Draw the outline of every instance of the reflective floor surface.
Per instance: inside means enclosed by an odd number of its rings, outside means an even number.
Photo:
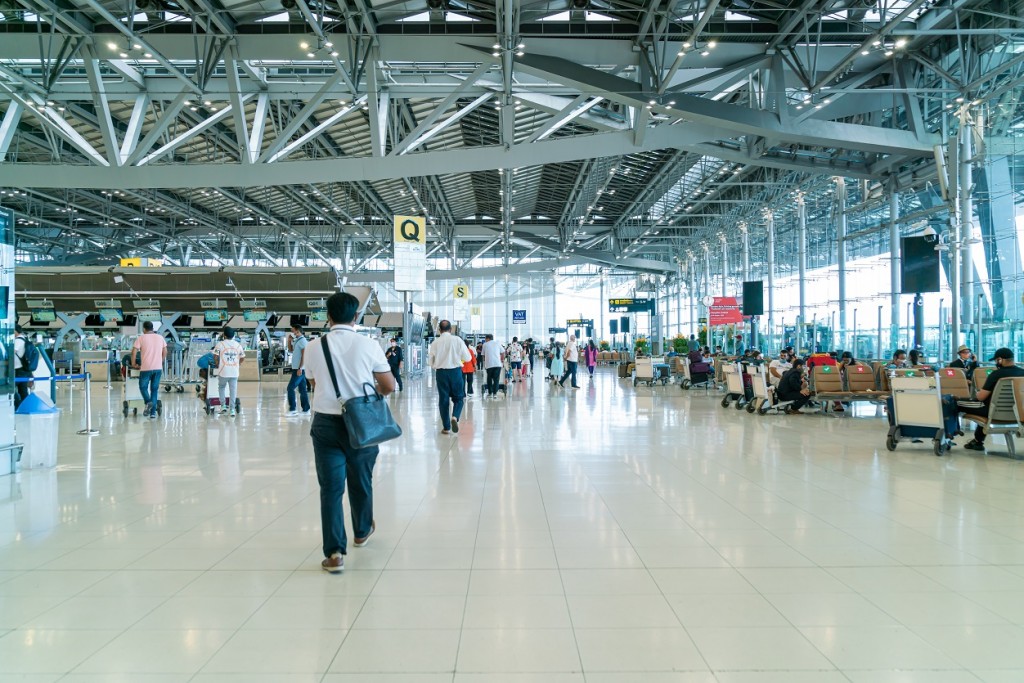
[[[869,405],[838,417],[756,416],[719,407],[716,395],[670,387],[636,389],[604,368],[579,391],[556,390],[539,380],[515,385],[506,401],[470,401],[458,436],[441,436],[430,378],[415,380],[391,404],[407,430],[401,441],[384,447],[376,472],[376,532],[367,548],[350,550],[344,575],[322,573],[317,491],[306,418],[285,418],[282,385],[245,386],[240,417],[207,417],[193,393],[165,395],[165,417],[154,421],[120,416],[120,389],[96,389],[92,408],[98,437],[78,436],[84,420],[81,390],[59,396],[59,466],[0,478],[0,682],[19,681],[473,683],[839,683],[1020,683],[1024,678],[1024,464],[955,448],[949,457],[935,458],[928,443],[885,451],[885,420]]]

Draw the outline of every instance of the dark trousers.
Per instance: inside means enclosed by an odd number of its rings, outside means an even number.
[[[162,370],[149,370],[140,372],[139,377],[140,392],[147,407],[155,409],[157,400],[159,393],[159,385],[162,374]]]
[[[391,366],[391,372],[395,379],[399,391],[403,391],[403,384],[401,376],[400,369],[398,366]]]
[[[303,411],[309,411],[310,407],[308,395],[308,388],[305,376],[303,371],[293,369],[292,374],[287,387],[287,399],[289,411],[296,411],[296,402],[295,391],[298,390],[299,400]]]
[[[14,398],[16,411],[22,401],[27,398],[30,391],[30,382],[20,382],[16,384],[16,392]],[[17,369],[15,372],[15,378],[29,378],[33,376],[33,373],[27,369]]]
[[[594,375],[595,369],[595,365],[592,365],[588,364],[587,366],[589,374],[592,377]]]
[[[490,395],[495,396],[497,393],[502,369],[499,365],[499,367],[486,368],[486,386],[485,395],[489,393]]]
[[[474,373],[471,372],[467,373],[463,373],[465,383],[466,393],[468,395],[474,395]]]
[[[565,380],[571,376],[571,386],[577,386],[577,372],[578,362],[570,361],[566,361],[566,369],[563,375],[559,381],[559,383],[564,385]]]
[[[465,394],[463,375],[461,368],[454,368],[450,369],[439,369],[435,371],[435,377],[438,394],[438,406],[444,430],[451,430],[451,418],[458,419],[461,415],[464,404]]]
[[[779,399],[784,402],[789,401],[794,401],[790,407],[794,411],[799,409],[811,401],[811,397],[799,393],[793,394],[787,394],[779,393]]]
[[[342,501],[348,481],[353,532],[356,538],[368,537],[373,520],[372,472],[379,450],[376,446],[363,449],[352,449],[342,416],[317,413],[314,417],[311,427],[311,434],[318,480],[320,487],[321,515],[324,557],[328,557],[334,553],[346,554],[347,542]]]
[[[967,408],[959,407],[958,412],[966,414],[987,417],[989,412],[989,407],[977,408]],[[975,428],[974,439],[979,443],[983,443],[986,437],[984,427],[979,425]]]

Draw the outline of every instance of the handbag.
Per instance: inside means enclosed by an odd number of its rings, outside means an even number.
[[[338,400],[342,405],[342,417],[346,427],[351,447],[355,449],[362,449],[376,446],[384,442],[395,439],[402,435],[401,428],[394,419],[387,403],[382,395],[376,391],[374,385],[368,382],[363,383],[363,395],[344,401],[341,396],[328,340],[329,334],[322,336],[323,351],[327,368]]]

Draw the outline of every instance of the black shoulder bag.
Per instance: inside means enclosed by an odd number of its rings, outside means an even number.
[[[350,445],[355,449],[369,448],[399,437],[402,433],[401,427],[395,421],[387,403],[382,395],[376,391],[374,385],[368,382],[363,383],[364,395],[344,401],[341,396],[328,340],[329,333],[322,336],[322,346],[326,364],[338,400],[342,405],[342,415],[349,437]]]

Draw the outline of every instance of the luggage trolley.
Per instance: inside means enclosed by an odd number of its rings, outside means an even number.
[[[139,373],[128,364],[124,364],[124,381],[122,384],[122,414],[126,419],[130,413],[134,416],[138,415],[140,407],[145,410],[146,404],[142,396],[139,384]],[[158,397],[154,397],[156,400],[157,415],[162,415],[162,402]]]
[[[214,341],[207,339],[191,339],[187,347],[176,346],[169,364],[172,376],[163,383],[164,392],[175,391],[182,394],[186,385],[193,385],[197,394],[201,392],[204,381],[199,374],[198,359],[213,349]]]
[[[750,374],[754,398],[747,406],[747,411],[762,416],[766,415],[770,412],[781,413],[794,402],[792,401],[776,401],[776,390],[769,382],[767,366],[762,365],[756,368],[755,372]]]
[[[691,364],[689,357],[684,357],[682,364],[683,371],[680,383],[681,390],[689,390],[690,388],[703,386],[707,392],[714,382],[713,377],[713,368],[710,368],[706,371],[694,371]],[[701,365],[706,366],[707,364],[701,362]]]
[[[742,370],[738,362],[723,363],[722,370],[725,378],[726,388],[726,393],[721,402],[722,408],[727,408],[732,401],[736,401],[739,408],[743,407],[743,402],[746,396],[743,378]]]
[[[941,456],[951,448],[951,439],[960,432],[956,402],[950,397],[945,399],[941,393],[940,382],[935,377],[910,376],[902,377],[891,377],[892,395],[888,401],[889,428],[885,445],[889,451],[894,451],[901,439],[931,439],[935,456]]]

